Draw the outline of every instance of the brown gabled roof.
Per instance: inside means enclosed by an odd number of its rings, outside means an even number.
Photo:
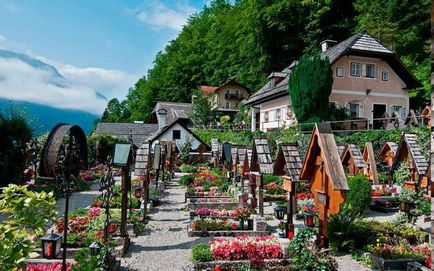
[[[250,92],[250,91],[247,87],[242,84],[238,82],[234,79],[230,79],[223,84],[219,86],[202,86],[200,87],[202,92],[205,93],[213,93],[217,91],[221,88],[228,85],[237,86],[238,86],[245,89],[249,94]]]
[[[313,173],[312,165],[319,154],[324,162],[328,177],[331,181],[333,190],[349,190],[349,189],[345,174],[338,151],[338,150],[331,127],[329,123],[316,123],[314,127],[308,150],[300,175],[300,180],[310,180]]]
[[[394,142],[385,142],[381,149],[380,150],[376,157],[376,160],[381,160],[385,154],[387,152],[392,150],[394,157],[398,148],[398,144]]]
[[[258,172],[262,174],[272,174],[273,172],[273,167],[271,154],[267,138],[254,138],[253,142],[252,153],[251,163],[250,165],[251,171]]]
[[[366,141],[365,146],[363,153],[363,159],[368,165],[369,163],[369,170],[371,171],[373,178],[374,185],[375,184],[379,184],[378,174],[377,169],[374,152],[373,150],[373,146],[371,142],[367,142]]]
[[[202,92],[207,94],[212,93],[213,93],[220,87],[212,86],[202,86],[200,87]]]
[[[239,146],[236,145],[232,145],[231,148],[231,165],[237,165],[239,162],[238,154],[238,150]]]
[[[138,176],[145,176],[147,173],[150,167],[150,144],[149,142],[145,142],[137,149],[135,161],[135,175]]]
[[[244,166],[246,161],[247,155],[247,151],[246,147],[239,147],[238,150],[238,156],[239,164],[242,166]]]
[[[395,155],[392,167],[392,171],[398,167],[398,163],[404,159],[408,155],[410,155],[414,163],[416,170],[419,175],[427,175],[427,170],[429,165],[423,153],[422,149],[417,142],[417,134],[409,134],[404,133],[402,136]]]
[[[364,160],[359,148],[356,144],[348,144],[348,142],[345,146],[345,149],[341,156],[341,159],[343,163],[349,162],[347,161],[351,158],[352,158],[357,168],[363,168],[367,166],[367,164]]]
[[[276,161],[273,172],[274,175],[285,175],[291,176],[293,181],[299,181],[299,177],[302,166],[302,160],[298,150],[298,146],[297,142],[292,144],[280,144]]]

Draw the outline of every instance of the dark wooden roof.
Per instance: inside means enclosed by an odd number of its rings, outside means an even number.
[[[238,154],[238,150],[239,146],[235,145],[232,145],[231,148],[231,165],[237,165],[239,163]]]
[[[341,159],[343,163],[349,162],[347,161],[351,158],[352,158],[356,166],[356,167],[361,168],[367,167],[367,163],[364,160],[359,148],[356,144],[348,144],[348,142],[345,146],[345,149],[341,156]]]
[[[190,103],[168,102],[162,101],[158,101],[153,110],[151,114],[156,116],[157,113],[162,113],[166,114],[166,123],[170,124],[171,123],[177,119],[189,120],[189,115],[190,115],[192,111],[192,104]]]
[[[375,159],[374,151],[373,150],[373,146],[371,142],[367,142],[366,141],[365,146],[363,153],[363,159],[368,165],[369,163],[369,168],[372,173],[374,179],[373,180],[374,184],[378,184],[379,182],[378,176],[377,167]]]
[[[267,139],[268,138],[254,138],[253,142],[252,153],[251,163],[250,165],[251,171],[258,172],[262,174],[266,173],[267,174],[272,174],[273,172],[273,167],[271,154]]]
[[[158,124],[134,123],[117,123],[99,122],[94,133],[96,135],[107,135],[126,140],[131,136],[132,138],[133,144],[137,146],[141,146],[151,134],[158,130]]]
[[[300,180],[310,180],[314,171],[312,170],[312,166],[315,162],[316,157],[320,155],[325,164],[326,172],[331,181],[333,190],[349,190],[349,189],[345,174],[338,151],[338,150],[331,127],[329,123],[316,123],[314,127],[308,150],[300,175]]]
[[[238,156],[239,164],[242,166],[244,166],[247,156],[247,151],[246,147],[239,147],[238,150]]]
[[[299,181],[299,177],[302,166],[302,160],[299,152],[297,143],[291,144],[280,144],[279,146],[277,158],[274,166],[273,175],[286,175],[291,176],[292,180]]]
[[[138,176],[142,176],[146,175],[148,170],[149,170],[150,164],[150,146],[149,142],[145,142],[138,148],[136,152],[135,165],[135,175]]]
[[[381,149],[380,150],[376,157],[376,160],[380,160],[384,157],[385,153],[389,151],[389,150],[393,152],[394,156],[395,155],[398,148],[398,144],[394,142],[385,142]]]
[[[415,167],[419,175],[427,175],[427,170],[429,165],[423,153],[422,149],[417,142],[417,134],[412,134],[406,133],[402,135],[392,166],[392,170],[395,170],[399,166],[399,162],[403,160],[408,154],[412,158]]]

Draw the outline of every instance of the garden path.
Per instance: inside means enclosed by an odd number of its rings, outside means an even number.
[[[175,177],[166,190],[166,195],[163,199],[159,207],[152,208],[152,212],[149,216],[149,221],[145,235],[131,238],[131,244],[128,252],[121,261],[122,270],[153,271],[166,271],[191,270],[191,247],[196,243],[210,241],[206,238],[188,237],[187,232],[187,227],[189,224],[189,213],[181,210],[184,206],[184,197],[185,189],[178,185],[178,178],[181,176],[177,173]]]

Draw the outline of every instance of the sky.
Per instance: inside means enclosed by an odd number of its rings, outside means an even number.
[[[46,67],[42,69],[38,63],[17,58],[0,58],[0,98],[38,103],[63,108],[76,109],[94,113],[101,113],[107,101],[101,97],[123,99],[132,85],[152,67],[156,52],[163,50],[166,44],[177,36],[190,15],[200,11],[210,1],[204,0],[57,0],[0,0],[0,49],[22,54],[53,67],[58,73]],[[62,77],[60,86],[54,78],[58,76]]]

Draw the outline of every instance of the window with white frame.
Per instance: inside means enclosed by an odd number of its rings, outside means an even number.
[[[373,64],[366,64],[366,68],[365,75],[366,78],[376,78],[376,66]]]
[[[348,109],[350,117],[354,118],[356,117],[360,117],[360,104],[356,103],[349,103],[348,105]]]
[[[336,77],[343,77],[344,73],[344,68],[342,67],[336,67]]]
[[[277,121],[281,120],[281,109],[279,108],[275,110],[275,118]]]
[[[264,122],[268,122],[269,120],[269,112],[267,111],[268,112],[264,112]]]
[[[391,114],[392,116],[394,112],[398,113],[398,115],[402,118],[400,119],[405,119],[406,117],[406,111],[404,106],[398,105],[392,105],[391,108]]]
[[[350,75],[356,77],[360,77],[361,73],[361,64],[356,62],[351,62],[351,64]]]
[[[389,79],[389,73],[386,71],[382,71],[382,81],[388,81]]]

